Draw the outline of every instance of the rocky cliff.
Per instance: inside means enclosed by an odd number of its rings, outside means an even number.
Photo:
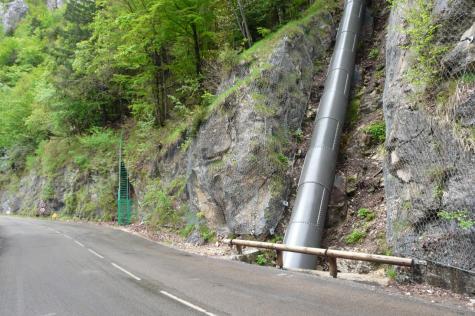
[[[475,228],[473,224],[475,209],[475,153],[473,145],[475,138],[475,96],[474,29],[475,13],[473,1],[450,1],[438,0],[426,8],[417,8],[416,1],[398,5],[392,11],[388,28],[386,62],[386,81],[384,95],[384,110],[387,127],[386,157],[384,169],[387,212],[387,238],[395,253],[408,255],[467,270],[475,270]],[[430,16],[431,23],[421,37],[438,50],[429,52],[436,60],[431,62],[424,58],[425,51],[417,48],[419,39],[417,33],[423,25],[411,25],[411,19],[415,9]],[[426,70],[416,77],[412,76],[418,69]],[[429,73],[431,77],[426,81],[423,76]],[[428,65],[421,68],[423,61]]]
[[[190,178],[188,187],[192,209],[203,211],[213,224],[224,227],[237,234],[261,235],[273,232],[279,221],[284,210],[288,206],[289,178],[286,174],[295,154],[295,132],[300,129],[309,99],[312,86],[315,64],[326,56],[331,43],[333,30],[332,19],[329,14],[320,14],[290,32],[284,35],[269,48],[270,53],[253,60],[252,64],[243,76],[234,76],[234,81],[226,88],[225,96],[207,122],[202,126],[190,150],[188,171]]]

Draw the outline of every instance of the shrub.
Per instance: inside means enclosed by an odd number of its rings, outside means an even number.
[[[359,218],[364,219],[367,221],[372,221],[375,217],[375,213],[366,208],[360,208],[357,214]]]
[[[93,150],[97,152],[108,152],[110,151],[115,153],[115,147],[117,146],[119,139],[114,133],[111,129],[94,128],[90,130],[90,134],[79,137],[79,143],[89,150]]]
[[[407,73],[407,79],[413,84],[420,86],[428,85],[434,83],[437,79],[439,71],[439,62],[440,58],[447,50],[447,45],[436,44],[436,32],[441,27],[433,22],[432,13],[434,0],[415,0],[410,6],[407,0],[389,0],[392,6],[398,5],[406,9],[406,22],[408,27],[403,30],[408,37],[410,43],[406,46],[414,53],[415,59],[414,63]]]
[[[44,187],[42,192],[41,197],[44,200],[50,200],[54,198],[55,192],[52,182],[48,181]]]
[[[256,263],[259,265],[264,266],[269,264],[267,263],[269,263],[266,255],[264,254],[260,254],[258,255],[257,255],[256,259]]]
[[[297,142],[300,143],[303,141],[303,132],[300,128],[298,129],[294,132],[294,136]]]
[[[159,182],[157,181],[148,186],[144,198],[143,204],[144,208],[149,209],[150,213],[147,219],[147,223],[151,228],[157,229],[160,227],[166,227],[177,228],[181,221],[181,219],[177,212],[173,207],[172,201],[170,197],[164,192]]]
[[[77,207],[77,198],[75,193],[74,192],[70,192],[64,195],[64,200],[65,206],[63,210],[63,213],[66,215],[74,215],[75,212]]]
[[[386,269],[386,273],[387,277],[389,277],[391,280],[395,280],[397,276],[397,272],[394,266],[391,266]]]
[[[193,224],[189,224],[180,230],[180,236],[184,237],[185,238],[189,237],[193,231],[195,227],[195,225]]]
[[[368,55],[369,58],[374,60],[378,59],[380,51],[379,52],[379,48],[375,47],[376,48],[371,49]]]
[[[199,228],[200,235],[203,239],[206,242],[210,242],[214,240],[216,235],[216,233],[210,229],[210,228],[203,224],[201,224],[201,226]]]
[[[273,32],[269,29],[262,27],[257,27],[257,31],[262,38],[264,38]]]
[[[383,121],[379,121],[377,122],[371,123],[370,125],[366,126],[364,130],[366,134],[370,137],[372,143],[381,144],[379,143],[384,143],[386,138],[386,126],[384,122]]]
[[[461,228],[465,230],[470,230],[475,224],[475,220],[471,219],[467,210],[459,210],[450,212],[446,211],[441,211],[436,214],[442,219],[444,219],[448,221],[455,221],[458,225]]]
[[[345,237],[345,239],[344,239],[347,244],[353,244],[357,243],[366,237],[366,233],[362,231],[358,230],[353,230],[350,234]]]
[[[221,65],[221,70],[222,68],[225,74],[229,74],[232,70],[239,62],[239,53],[238,51],[233,49],[228,45],[226,45],[219,55],[218,60]]]

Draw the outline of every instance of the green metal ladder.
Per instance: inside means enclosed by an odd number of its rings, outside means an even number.
[[[117,201],[118,205],[118,217],[117,215],[119,225],[128,225],[131,223],[132,207],[132,200],[130,196],[130,183],[128,177],[128,173],[123,160],[122,153],[122,136],[120,140],[119,161],[119,178],[118,197]]]

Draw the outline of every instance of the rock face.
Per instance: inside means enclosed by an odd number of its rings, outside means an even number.
[[[93,175],[86,177],[76,169],[72,168],[64,168],[52,181],[33,170],[21,178],[18,183],[11,183],[9,188],[1,188],[5,190],[0,190],[0,211],[7,213],[17,213],[21,211],[31,215],[38,215],[47,216],[55,212],[63,212],[67,215],[74,216],[79,216],[88,219],[103,217],[107,211],[110,221],[115,217],[115,200],[114,196],[116,185],[116,176],[115,172],[108,175]]]
[[[310,94],[315,61],[324,57],[331,44],[333,29],[331,16],[325,13],[317,15],[304,25],[299,25],[297,30],[282,37],[265,57],[257,57],[245,73],[241,70],[231,76],[235,80],[228,80],[220,90],[224,92],[224,97],[218,108],[201,128],[189,154],[189,177],[188,190],[192,210],[203,212],[212,226],[239,234],[261,235],[273,232],[287,204],[289,182],[286,173],[296,150],[290,145],[293,132],[300,128],[305,112]]]
[[[49,10],[54,10],[59,8],[63,5],[65,1],[63,0],[47,0],[47,6]]]
[[[10,34],[14,31],[18,24],[28,11],[28,6],[24,0],[15,0],[11,2],[6,4],[0,4],[0,19],[2,22],[3,30],[6,34]]]
[[[463,77],[473,73],[475,43],[465,39],[474,33],[474,22],[473,1],[449,1],[439,0],[434,3],[433,19],[442,26],[437,34],[437,42],[449,44],[450,48],[441,59],[440,70],[445,81],[457,82],[456,89],[450,89],[441,109],[430,106],[429,88],[421,90],[410,83],[405,75],[415,62],[414,53],[406,48],[408,39],[400,26],[405,24],[406,10],[403,6],[395,8],[390,17],[387,40],[386,81],[384,96],[384,107],[387,130],[385,173],[385,182],[387,209],[387,238],[395,253],[430,260],[439,264],[475,271],[475,227],[470,225],[463,227],[463,220],[475,220],[475,153],[473,145],[473,134],[462,132],[474,130],[475,113],[474,109],[475,83]],[[436,89],[443,90],[445,83],[437,83]],[[421,97],[424,101],[417,104]],[[444,217],[444,211],[450,215]]]

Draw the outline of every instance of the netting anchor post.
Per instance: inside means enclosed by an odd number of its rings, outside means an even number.
[[[280,250],[276,250],[276,266],[281,269],[283,268],[283,252]]]
[[[242,254],[243,246],[239,245],[236,245],[236,247],[237,253],[241,255]]]
[[[327,257],[327,258],[329,265],[329,271],[330,275],[334,278],[337,278],[338,271],[337,268],[337,259],[334,257]]]

